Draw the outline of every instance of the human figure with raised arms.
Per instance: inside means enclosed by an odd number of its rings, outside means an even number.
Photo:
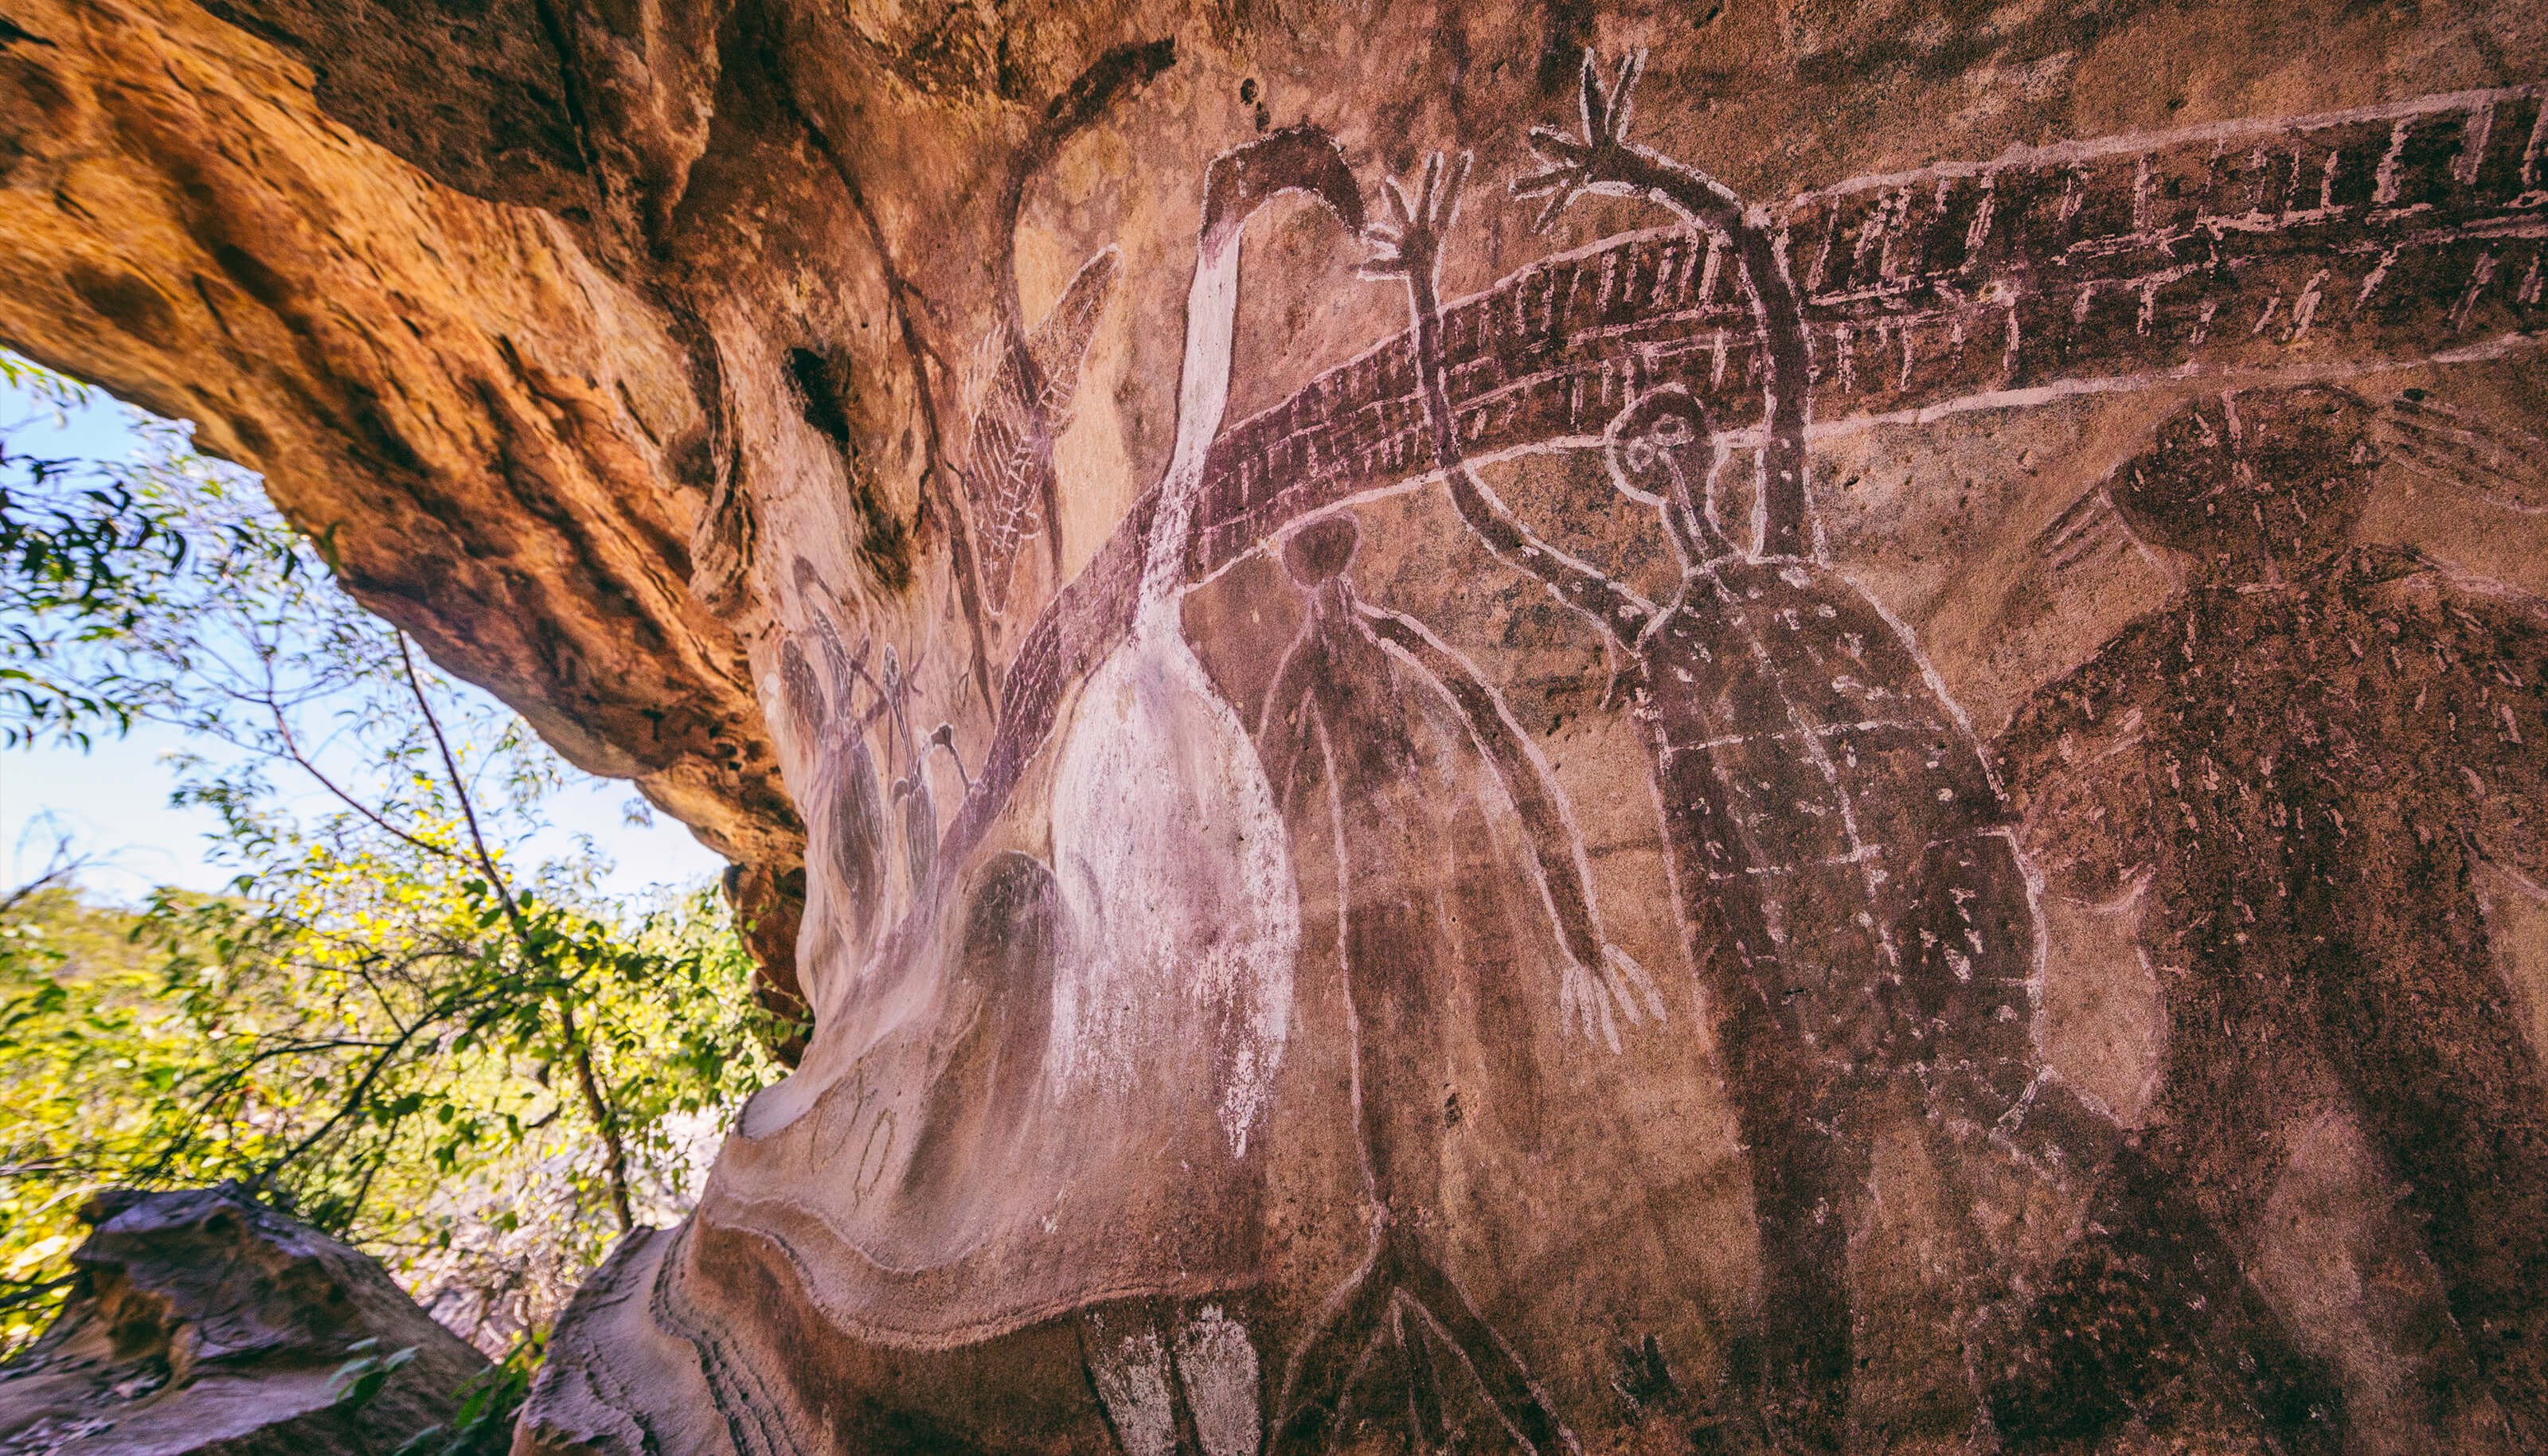
[[[1712,178],[1624,139],[1640,55],[1607,90],[1586,57],[1581,138],[1538,128],[1531,139],[1550,169],[1514,184],[1516,195],[1550,197],[1543,224],[1585,192],[1647,198],[1728,243],[1763,340],[1766,430],[1749,547],[1728,536],[1707,487],[1714,425],[1686,391],[1667,386],[1632,401],[1607,427],[1603,456],[1614,487],[1656,512],[1682,568],[1676,595],[1660,604],[1537,537],[1469,470],[1445,375],[1437,259],[1464,168],[1434,159],[1376,271],[1408,283],[1432,450],[1455,506],[1485,547],[1593,624],[1623,675],[1650,744],[1689,954],[1705,974],[1754,1181],[1764,1267],[1760,1314],[1732,1355],[1735,1390],[1783,1447],[1841,1450],[1857,1346],[1847,1239],[1865,1213],[1875,1133],[1887,1116],[1915,1117],[1950,1180],[1979,1157],[2054,1180],[2105,1170],[2126,1153],[2120,1128],[2040,1061],[2032,1039],[2043,932],[2011,812],[1960,710],[1900,623],[1829,565],[1813,522],[1806,444],[1810,354],[1800,309],[1768,224]],[[2236,1271],[2198,1216],[2170,1218],[2169,1263],[2187,1287],[2217,1294],[2230,1334],[2252,1358],[2247,1398],[2277,1408],[2310,1401],[2308,1371],[2281,1352],[2272,1321],[2240,1297]],[[1947,1200],[1965,1248],[1964,1346],[1975,1399],[1960,1417],[1986,1427],[1984,1393],[2000,1354],[1989,1333],[2009,1280],[1969,1226],[1970,1188]]]

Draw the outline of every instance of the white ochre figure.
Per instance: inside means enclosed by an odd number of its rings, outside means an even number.
[[[1279,809],[1245,725],[1217,689],[1185,637],[1179,611],[1205,460],[1228,400],[1241,234],[1248,217],[1281,192],[1305,191],[1359,214],[1358,194],[1333,140],[1305,129],[1276,134],[1217,159],[1208,172],[1198,261],[1189,301],[1177,426],[1169,469],[1157,492],[1132,631],[1085,682],[1059,763],[1052,809],[1054,868],[1077,940],[1054,981],[1054,1068],[1066,1085],[1130,1083],[1142,1046],[1197,1044],[1213,1046],[1219,1117],[1232,1157],[1243,1155],[1284,1050],[1300,933],[1298,893]]]

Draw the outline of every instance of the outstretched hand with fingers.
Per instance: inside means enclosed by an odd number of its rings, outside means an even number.
[[[1669,1020],[1664,999],[1650,972],[1618,946],[1602,944],[1597,967],[1589,966],[1573,956],[1566,956],[1561,970],[1559,991],[1561,1029],[1569,1032],[1580,1028],[1588,1040],[1604,1043],[1613,1053],[1622,1049],[1616,1017],[1623,1013],[1631,1026],[1641,1026],[1649,1015],[1659,1024]]]
[[[1438,150],[1427,159],[1415,197],[1411,201],[1396,178],[1384,179],[1382,188],[1391,221],[1373,226],[1366,232],[1378,250],[1361,268],[1361,275],[1368,279],[1407,278],[1429,288],[1435,278],[1441,241],[1458,215],[1458,196],[1473,163],[1467,151],[1448,161]]]
[[[1632,108],[1632,91],[1645,66],[1645,51],[1638,48],[1622,59],[1615,84],[1604,91],[1594,55],[1588,50],[1583,61],[1581,102],[1586,132],[1580,139],[1549,127],[1531,128],[1529,144],[1547,168],[1512,181],[1511,192],[1515,198],[1549,197],[1533,228],[1544,231],[1560,213],[1583,193],[1631,194],[1637,190],[1631,179],[1633,150],[1624,138]]]
[[[1622,1048],[1610,995],[1596,972],[1570,956],[1564,959],[1559,978],[1559,1009],[1561,1034],[1581,1030],[1587,1041],[1606,1045],[1614,1053]]]

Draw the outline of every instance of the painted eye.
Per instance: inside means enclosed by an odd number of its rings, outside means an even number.
[[[1650,437],[1660,445],[1668,447],[1688,444],[1695,436],[1688,419],[1679,415],[1667,415],[1657,421]]]
[[[1631,471],[1643,472],[1652,468],[1656,454],[1654,447],[1645,440],[1636,440],[1628,443],[1623,453],[1624,462]]]

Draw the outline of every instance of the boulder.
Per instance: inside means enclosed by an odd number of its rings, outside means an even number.
[[[271,1211],[232,1185],[211,1190],[100,1193],[82,1212],[94,1230],[73,1256],[75,1283],[60,1316],[33,1347],[0,1370],[0,1451],[25,1456],[381,1456],[458,1410],[457,1389],[489,1366],[485,1356],[425,1315],[371,1257]],[[343,1399],[358,1372],[344,1367],[369,1357],[391,1371],[368,1401]]]

